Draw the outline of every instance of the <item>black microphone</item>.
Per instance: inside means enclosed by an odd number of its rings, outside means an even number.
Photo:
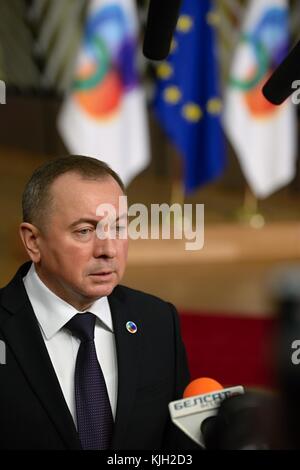
[[[181,4],[181,0],[150,0],[143,47],[143,53],[146,58],[153,60],[164,60],[169,54],[172,37],[176,26]]]
[[[278,105],[282,104],[295,90],[293,87],[293,82],[298,79],[300,79],[300,40],[284,60],[277,68],[265,84],[262,90],[263,94],[267,100],[273,104]]]
[[[274,407],[273,401],[275,401],[274,397],[264,392],[256,391],[248,391],[243,394],[229,397],[224,400],[221,404],[217,415],[209,418],[202,423],[202,431],[204,436],[205,446],[206,450],[266,450],[271,448],[272,422],[271,418]]]

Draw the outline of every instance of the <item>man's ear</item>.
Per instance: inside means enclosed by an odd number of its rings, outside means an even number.
[[[26,250],[29,256],[34,263],[40,262],[40,252],[38,240],[40,235],[39,229],[32,224],[26,222],[20,223],[19,231],[21,239]]]

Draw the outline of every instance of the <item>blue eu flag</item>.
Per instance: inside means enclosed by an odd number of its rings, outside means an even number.
[[[215,53],[215,36],[212,24],[214,16],[211,7],[211,0],[183,0],[182,6],[170,54],[167,61],[160,64],[157,68],[158,79],[154,101],[154,111],[166,133],[179,151],[183,158],[184,166],[184,184],[186,193],[190,193],[200,186],[211,181],[222,174],[225,164],[225,152],[224,137],[221,122],[221,103],[218,87],[218,74]]]

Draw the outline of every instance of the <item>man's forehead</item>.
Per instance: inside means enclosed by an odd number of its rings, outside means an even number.
[[[80,218],[100,218],[99,208],[109,205],[112,218],[117,217],[127,211],[127,202],[122,201],[126,198],[117,182],[109,175],[102,179],[86,179],[76,174],[61,175],[61,179],[54,182],[51,194],[52,203],[51,201],[52,210],[56,216],[64,219],[67,225]]]
[[[72,199],[73,198],[84,201],[88,198],[99,198],[99,199],[115,197],[123,194],[123,192],[117,181],[112,176],[108,175],[101,177],[89,178],[73,172],[71,172],[58,176],[52,184],[51,191],[53,197]]]

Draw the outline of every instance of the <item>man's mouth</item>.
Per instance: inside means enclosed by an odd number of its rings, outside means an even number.
[[[89,276],[97,277],[105,279],[105,278],[109,278],[113,273],[113,271],[100,271],[98,272],[89,274],[91,275]]]

